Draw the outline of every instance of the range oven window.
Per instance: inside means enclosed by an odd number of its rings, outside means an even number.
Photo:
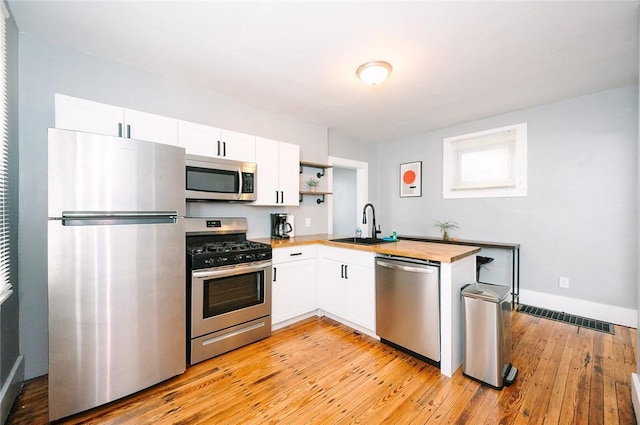
[[[204,291],[203,318],[211,317],[257,305],[264,303],[264,272],[251,273],[206,280],[204,282]]]
[[[233,171],[186,166],[186,189],[196,191],[218,193],[237,193],[239,186],[239,176],[237,171]]]

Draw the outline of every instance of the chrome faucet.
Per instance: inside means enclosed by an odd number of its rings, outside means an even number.
[[[373,204],[369,203],[368,203],[364,206],[363,211],[363,218],[362,222],[363,224],[367,224],[366,212],[367,208],[367,207],[371,207],[372,213],[372,229],[371,236],[373,239],[377,239],[377,235],[381,233],[380,227],[376,228],[376,224],[375,211]]]

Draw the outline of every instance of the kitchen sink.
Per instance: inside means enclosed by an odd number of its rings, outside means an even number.
[[[388,243],[394,242],[396,241],[390,240],[377,239],[372,238],[352,237],[346,237],[348,238],[333,239],[329,241],[335,242],[364,245],[372,245]]]

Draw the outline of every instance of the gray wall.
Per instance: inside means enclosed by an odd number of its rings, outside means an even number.
[[[356,170],[343,168],[333,167],[333,176],[333,234],[340,235],[354,236],[356,227],[364,227],[360,222],[356,221],[357,213],[357,174]]]
[[[439,236],[439,231],[434,225],[434,220],[453,219],[462,227],[451,235],[464,239],[521,243],[521,288],[632,309],[637,309],[636,261],[637,257],[637,157],[638,87],[634,85],[570,99],[413,136],[379,145],[379,176],[387,176],[380,181],[380,222],[391,221],[400,234]],[[520,198],[463,199],[442,200],[442,138],[513,124],[528,122],[528,196]],[[418,198],[399,198],[398,164],[412,161],[423,161],[423,196]],[[558,289],[559,276],[570,277],[570,289]]]
[[[25,356],[25,377],[30,378],[47,373],[48,332],[47,327],[47,255],[46,251],[47,189],[47,127],[54,127],[54,92],[64,94],[257,135],[300,145],[302,160],[326,163],[328,151],[327,129],[256,109],[220,95],[165,79],[128,66],[75,52],[48,43],[34,36],[21,33],[19,46],[20,74],[20,210],[19,271],[22,284],[20,291],[20,329],[21,351]],[[301,207],[286,208],[254,207],[235,204],[196,204],[187,209],[191,215],[232,215],[247,216],[249,223],[249,237],[269,237],[269,213],[285,211],[296,214],[296,234],[326,233],[328,215],[326,205],[317,205],[314,199],[306,198]],[[311,227],[304,228],[304,218],[311,218]]]
[[[379,198],[378,185],[378,154],[376,145],[368,142],[352,138],[329,129],[328,135],[329,139],[329,156],[359,161],[368,163],[368,172],[369,176],[368,187],[368,201],[377,205]]]

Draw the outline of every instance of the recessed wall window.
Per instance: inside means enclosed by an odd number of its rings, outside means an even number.
[[[516,125],[448,138],[443,140],[443,198],[502,197],[526,196],[527,188],[527,123],[521,123]]]

